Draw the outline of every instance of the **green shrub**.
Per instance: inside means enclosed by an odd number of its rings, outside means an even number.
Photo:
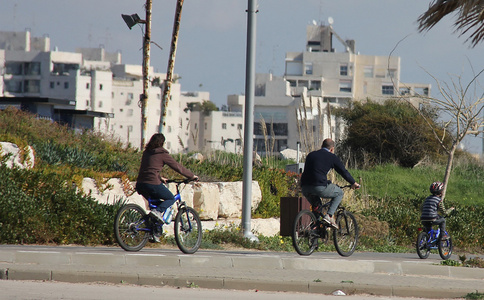
[[[107,245],[113,244],[114,240],[112,232],[114,217],[119,205],[106,205],[100,204],[76,191],[74,187],[67,184],[67,180],[54,173],[48,174],[36,171],[14,169],[10,169],[4,166],[0,166],[0,205],[2,209],[0,213],[0,242],[13,244],[46,243],[94,245],[98,244]]]

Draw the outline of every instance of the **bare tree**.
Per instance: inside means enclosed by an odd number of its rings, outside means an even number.
[[[454,24],[456,31],[460,31],[460,36],[466,34],[472,30],[469,37],[466,41],[471,40],[472,47],[475,47],[476,45],[484,40],[484,0],[434,0],[429,7],[427,11],[418,18],[419,28],[420,31],[428,31],[446,16],[450,14],[457,14],[457,19]]]
[[[440,81],[432,75],[429,74],[435,81],[442,98],[426,97],[425,99],[435,106],[438,110],[449,118],[443,125],[444,132],[440,134],[438,129],[419,111],[421,116],[426,120],[436,138],[448,156],[447,165],[443,182],[444,186],[443,197],[445,197],[445,193],[450,176],[455,152],[460,144],[467,135],[473,135],[477,136],[484,132],[484,91],[478,80],[479,76],[484,73],[484,69],[472,78],[468,84],[463,85],[461,76],[455,76],[451,77],[451,84]],[[446,137],[450,138],[451,143],[446,143]]]

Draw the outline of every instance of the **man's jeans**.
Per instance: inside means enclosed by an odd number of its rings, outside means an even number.
[[[169,207],[176,201],[173,194],[164,184],[156,185],[149,184],[145,183],[136,183],[136,188],[137,192],[147,199],[149,198],[154,199],[158,199],[163,200],[161,204],[156,208],[161,212],[163,212]]]
[[[327,213],[332,216],[335,212],[341,202],[343,198],[343,191],[340,187],[332,183],[326,186],[302,186],[302,192],[304,196],[310,203],[314,207],[321,205],[321,201],[320,197],[324,198],[328,198],[332,199],[331,204]]]

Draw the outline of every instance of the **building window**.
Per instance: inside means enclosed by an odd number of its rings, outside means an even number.
[[[197,127],[197,123],[194,123],[194,129],[197,129],[198,125]]]
[[[99,84],[99,90],[103,90],[103,84]]]
[[[172,127],[170,126],[169,125],[167,130],[169,134],[170,133],[172,132]]]
[[[89,100],[86,100],[86,107],[90,106],[89,105]]]
[[[133,131],[133,127],[134,126],[130,125],[128,127],[128,132],[132,132]]]
[[[369,78],[373,78],[374,75],[373,66],[365,66],[364,69],[364,77]]]
[[[133,100],[134,98],[134,97],[133,93],[128,93],[128,99]]]
[[[13,75],[22,75],[23,71],[23,64],[20,62],[6,62],[5,64],[6,70],[6,74]]]
[[[103,104],[102,101],[99,101],[98,106],[100,108],[102,108]]]
[[[222,129],[227,129],[227,124],[226,123],[222,123]]]
[[[310,88],[308,89],[313,90],[319,90],[317,91],[321,90],[321,81],[311,81],[310,84]]]
[[[265,124],[266,130],[268,132],[264,132],[264,128],[260,122],[255,122],[254,125],[254,135],[283,136],[287,136],[288,134],[288,124],[286,123],[267,123]]]
[[[55,87],[55,83],[51,81],[50,84],[50,89],[54,89]]]
[[[133,111],[134,113],[133,109],[128,109],[127,114],[128,117],[133,116]]]
[[[64,89],[68,89],[69,87],[69,82],[64,82]]]
[[[305,74],[308,75],[312,75],[313,73],[313,64],[311,63],[305,63]]]
[[[385,95],[392,95],[394,94],[394,90],[393,85],[382,85],[382,94]]]
[[[90,84],[88,83],[86,83],[86,89],[89,89],[90,88]]]
[[[350,81],[340,81],[339,88],[340,92],[351,92],[352,90],[352,82]]]
[[[298,86],[300,87],[304,87],[308,88],[309,86],[309,84],[307,80],[301,80],[299,81],[298,82]]]
[[[341,64],[340,67],[340,76],[348,76],[348,65],[346,64]]]
[[[10,81],[5,81],[6,90],[9,92],[20,93],[22,92],[22,83],[21,81],[9,80]]]
[[[238,124],[237,127],[237,129],[242,130],[242,124]]]

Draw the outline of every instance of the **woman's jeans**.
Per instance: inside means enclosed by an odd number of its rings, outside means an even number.
[[[175,203],[175,199],[173,194],[164,184],[154,185],[145,183],[141,183],[137,182],[136,187],[137,192],[147,199],[158,199],[163,201],[156,209],[163,212],[169,207]]]
[[[341,202],[343,198],[343,190],[335,184],[331,183],[326,186],[302,186],[302,192],[305,198],[309,201],[313,208],[319,207],[322,203],[320,198],[330,198],[331,202],[330,206],[328,210],[328,214],[332,216],[335,212]]]

